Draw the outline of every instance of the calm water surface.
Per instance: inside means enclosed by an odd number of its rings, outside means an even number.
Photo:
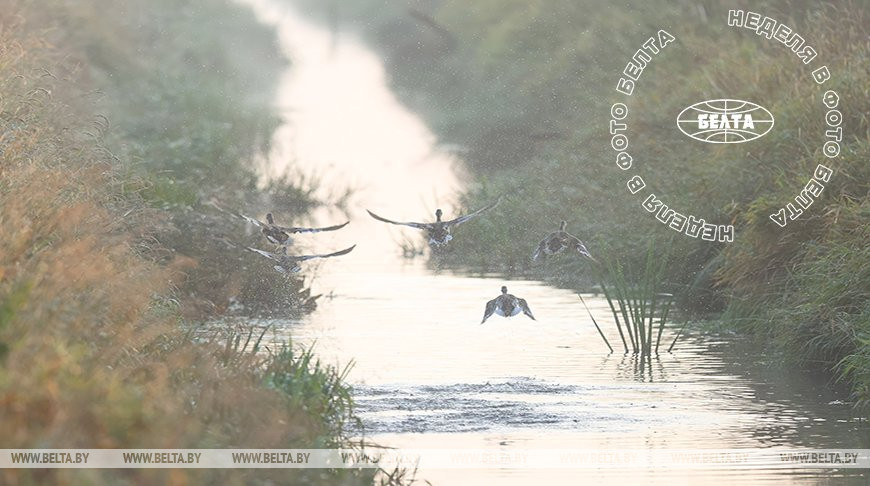
[[[314,222],[325,224],[351,217],[352,223],[340,232],[317,235],[300,243],[313,249],[330,250],[358,243],[352,254],[319,264],[313,290],[325,294],[317,311],[301,321],[273,321],[281,340],[291,333],[295,342],[314,343],[321,360],[338,365],[355,362],[350,378],[367,437],[385,446],[423,448],[493,448],[508,452],[527,448],[638,449],[800,447],[835,448],[868,448],[867,431],[843,396],[834,395],[821,379],[773,366],[751,343],[709,336],[689,336],[673,354],[665,354],[641,368],[633,357],[608,353],[575,293],[534,281],[508,281],[496,275],[468,275],[451,272],[434,273],[420,260],[402,259],[399,243],[423,240],[414,230],[384,224],[367,217],[366,207],[393,219],[428,221],[437,206],[452,216],[455,197],[467,184],[461,161],[441,148],[421,119],[401,104],[391,92],[381,59],[353,36],[343,32],[337,35],[310,21],[277,0],[248,0],[262,21],[277,28],[281,45],[292,64],[282,80],[278,101],[285,123],[274,134],[274,148],[268,160],[268,175],[281,175],[291,165],[318,176],[326,198],[352,189],[345,211],[322,209],[314,215]],[[550,471],[515,469],[423,470],[417,475],[438,484],[475,484],[496,480],[500,484],[573,483],[592,478],[614,483],[639,480],[668,484],[785,482],[798,484],[863,483],[863,477],[830,470],[771,469],[734,471],[700,470],[566,470]],[[501,284],[528,301],[538,319],[494,317],[479,326],[485,302],[498,295]],[[593,312],[606,322],[608,313],[603,299],[587,296]]]

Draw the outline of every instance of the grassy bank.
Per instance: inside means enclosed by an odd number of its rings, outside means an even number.
[[[831,369],[853,384],[859,403],[869,399],[870,363],[868,356],[870,265],[868,250],[868,192],[870,149],[868,61],[868,11],[862,2],[768,1],[739,7],[764,13],[789,25],[812,45],[835,76],[820,89],[791,51],[748,30],[727,27],[725,20],[732,2],[631,2],[619,5],[588,1],[413,2],[399,1],[358,3],[333,8],[332,20],[355,26],[388,58],[392,81],[407,102],[425,116],[446,141],[467,146],[466,158],[479,184],[465,197],[468,207],[478,207],[502,192],[511,195],[492,215],[464,228],[445,261],[549,279],[565,286],[590,286],[594,272],[587,261],[563,257],[541,266],[532,266],[528,259],[539,239],[567,219],[569,230],[584,239],[593,255],[603,254],[638,267],[650,239],[666,244],[680,260],[667,268],[667,284],[683,289],[682,308],[724,317],[747,331],[765,336],[809,366]],[[628,58],[661,27],[678,37],[645,71],[629,104],[632,154],[649,187],[670,206],[703,216],[710,223],[735,225],[738,237],[734,244],[723,245],[677,236],[643,210],[625,189],[625,174],[615,166],[608,130],[611,103],[619,100],[613,89]],[[690,142],[672,126],[676,113],[693,102],[724,97],[757,100],[777,115],[777,130],[739,150],[718,150]],[[794,198],[821,162],[836,170],[818,201],[800,218],[781,230],[766,216]],[[821,154],[825,131],[822,91],[835,89],[841,97],[844,130],[841,156],[833,161]],[[305,0],[298,1],[313,11],[325,10]]]
[[[274,52],[274,41],[248,10],[231,3],[164,0],[153,2],[13,2],[0,12],[0,428],[0,448],[283,448],[350,447],[348,425],[354,423],[352,401],[342,373],[289,345],[264,355],[244,346],[248,332],[192,335],[186,316],[219,315],[233,298],[249,308],[305,313],[303,281],[274,279],[270,268],[221,244],[220,237],[246,243],[243,226],[207,209],[205,202],[214,197],[230,207],[301,211],[312,203],[303,190],[284,182],[262,187],[248,163],[262,149],[275,122],[269,106],[276,72],[283,67],[277,56],[261,59],[250,53]],[[231,484],[373,484],[374,472],[354,470],[132,470],[15,469],[0,471],[3,484],[178,484],[219,482]],[[301,300],[277,295],[289,291]]]
[[[69,85],[82,109],[93,119],[82,120],[95,140],[123,163],[121,192],[141,198],[147,207],[159,210],[163,219],[145,230],[155,257],[164,261],[178,257],[188,258],[183,280],[175,282],[187,317],[196,318],[225,312],[229,306],[243,307],[247,313],[285,315],[304,312],[312,306],[302,279],[289,279],[261,270],[268,267],[252,255],[246,255],[227,245],[225,239],[244,244],[261,243],[247,233],[243,223],[216,211],[208,202],[216,200],[226,207],[258,216],[273,210],[282,221],[296,221],[314,204],[309,186],[300,179],[261,181],[257,168],[279,121],[272,107],[277,81],[286,64],[277,47],[273,32],[258,23],[246,7],[221,1],[195,2],[160,0],[153,2],[68,2],[57,0],[37,10],[34,4],[27,28],[41,31],[45,42],[62,47],[66,64],[78,67]]]

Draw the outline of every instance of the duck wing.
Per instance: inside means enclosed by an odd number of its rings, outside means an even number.
[[[340,229],[350,223],[348,221],[342,224],[324,227],[315,228],[297,227],[286,227],[274,225],[273,227],[288,233],[314,233],[319,232],[334,231]]]
[[[491,300],[486,303],[484,315],[481,324],[482,324],[490,317],[494,314],[497,307],[498,298]]]
[[[522,310],[522,312],[533,320],[536,320],[531,311],[525,299],[517,298],[517,300]]]
[[[254,218],[245,215],[240,213],[237,213],[237,217],[238,216],[243,219],[250,223],[255,225],[261,228],[268,228],[271,226]]]
[[[573,250],[590,259],[596,261],[594,257],[592,257],[585,245],[580,239],[572,235],[566,233],[567,238],[570,246]]]
[[[457,226],[483,213],[496,207],[501,201],[503,197],[499,197],[495,202],[478,210],[471,213],[454,219],[449,221],[443,222],[447,225],[452,226]]]
[[[356,245],[351,246],[351,247],[331,253],[325,254],[300,255],[296,256],[291,256],[287,257],[297,261],[302,261],[319,258],[326,258],[344,255],[350,253],[354,249]]]
[[[277,262],[281,262],[282,258],[286,258],[286,256],[254,248],[250,247],[244,247],[248,250],[256,253],[269,259]]]
[[[407,222],[399,222],[387,219],[375,214],[369,210],[366,211],[375,219],[384,222],[396,225],[403,225],[412,227],[418,229],[428,229],[429,225],[425,223]]]
[[[541,240],[538,246],[535,250],[532,256],[532,261],[537,261],[541,256],[545,255],[545,251],[549,244],[549,243],[553,236],[553,233]]]
[[[250,223],[260,227],[264,227],[265,223],[250,217],[244,215],[240,213],[228,210],[219,205],[215,199],[210,199],[207,203],[215,208],[219,211],[230,216],[242,218]]]

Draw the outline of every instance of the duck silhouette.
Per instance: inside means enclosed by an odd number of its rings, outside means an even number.
[[[501,197],[497,201],[474,212],[451,220],[445,221],[441,220],[443,213],[440,208],[435,211],[436,221],[431,223],[413,222],[399,222],[382,217],[369,210],[366,211],[376,220],[396,225],[402,225],[426,231],[429,245],[434,248],[445,245],[452,240],[451,229],[464,223],[497,206],[501,200]]]
[[[596,261],[588,251],[584,243],[578,238],[565,231],[567,225],[567,221],[561,221],[559,230],[550,234],[541,241],[531,257],[534,262],[543,256],[550,256],[560,253],[565,250],[576,252],[594,261]]]
[[[348,248],[331,253],[325,254],[295,255],[288,255],[286,252],[286,247],[281,247],[281,253],[274,253],[263,250],[250,247],[246,247],[247,250],[254,252],[277,263],[273,268],[280,273],[286,274],[299,272],[301,269],[299,262],[313,259],[334,257],[344,255],[349,253],[354,249],[356,244]]]
[[[494,299],[487,302],[483,318],[481,324],[494,314],[506,317],[513,317],[521,312],[529,317],[533,320],[536,320],[531,311],[526,301],[511,294],[509,294],[506,286],[502,286],[501,289],[502,294]]]

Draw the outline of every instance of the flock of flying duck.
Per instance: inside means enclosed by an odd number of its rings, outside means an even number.
[[[323,254],[295,255],[287,255],[287,247],[292,243],[291,234],[324,232],[338,230],[347,225],[349,221],[342,224],[316,228],[294,227],[286,227],[275,224],[272,213],[266,215],[267,223],[239,213],[234,214],[261,229],[262,233],[269,242],[276,246],[275,252],[249,247],[244,248],[271,260],[274,264],[273,268],[282,274],[295,273],[301,270],[300,262],[313,259],[336,257],[350,253],[356,245],[335,252]],[[447,245],[452,239],[452,229],[497,206],[501,199],[472,213],[442,222],[442,209],[435,210],[435,221],[430,223],[410,222],[400,222],[388,219],[367,210],[371,217],[381,222],[412,227],[426,232],[429,245],[434,249]],[[577,253],[595,261],[581,240],[566,231],[566,222],[562,220],[559,229],[551,233],[541,240],[532,255],[532,260],[536,261],[543,257],[557,254],[565,251]],[[482,324],[494,314],[505,317],[510,317],[522,313],[535,320],[526,300],[509,294],[506,286],[501,286],[501,295],[486,303]]]

